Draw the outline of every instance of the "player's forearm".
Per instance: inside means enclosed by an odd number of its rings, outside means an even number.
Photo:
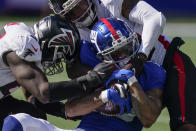
[[[150,127],[156,120],[160,113],[161,109],[161,105],[160,105],[153,101],[153,99],[149,98],[144,92],[141,87],[139,83],[134,83],[130,88],[132,103],[133,108],[136,113],[137,116],[141,122],[145,127]]]
[[[99,98],[99,96],[101,92],[100,90],[98,91],[96,91],[91,94],[90,94],[86,96],[69,101],[65,104],[65,108],[66,114],[68,117],[73,117],[87,114],[91,112],[97,108],[103,105],[104,104]]]
[[[103,82],[100,77],[96,71],[89,71],[87,74],[67,82],[66,81],[62,82],[50,83],[49,86],[49,92],[50,102],[53,102],[62,100],[71,98],[80,96],[88,93],[91,92],[101,85]]]
[[[147,16],[149,17],[143,19],[147,19],[144,22],[142,34],[141,33],[142,37],[142,43],[141,47],[143,48],[140,48],[139,52],[145,53],[147,56],[151,53],[150,52],[155,45],[160,35],[163,31],[166,21],[164,16],[161,12],[157,12],[157,13],[151,16]]]
[[[141,52],[147,55],[148,56],[152,48],[153,48],[157,41],[159,36],[163,31],[164,26],[165,26],[166,20],[165,16],[162,13],[158,11],[146,2],[142,0],[143,1],[138,2],[136,6],[135,6],[133,10],[131,10],[128,17],[130,21],[133,21],[139,24],[143,25],[143,29],[141,33],[140,31],[142,38],[142,43],[139,52]]]

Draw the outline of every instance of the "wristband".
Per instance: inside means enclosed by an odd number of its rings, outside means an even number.
[[[128,86],[132,86],[133,83],[137,82],[137,80],[135,76],[132,76],[132,77],[128,79],[127,84],[128,82]]]
[[[107,91],[108,90],[103,90],[105,91],[102,91],[99,97],[102,101],[104,103],[108,102]]]

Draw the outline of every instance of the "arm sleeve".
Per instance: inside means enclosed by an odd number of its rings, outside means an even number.
[[[57,82],[49,83],[49,98],[50,102],[55,102],[63,100],[72,98],[77,97],[84,93],[85,93],[85,89],[84,86],[75,79],[70,81],[65,81]]]
[[[160,12],[155,9],[147,3],[145,1],[141,1],[137,3],[137,4],[132,10],[129,15],[129,20],[137,23],[143,25],[142,38],[142,43],[139,52],[141,52],[147,55],[148,56],[151,50],[154,46],[157,41],[159,36],[163,31],[164,25],[165,27],[166,20],[165,16]]]

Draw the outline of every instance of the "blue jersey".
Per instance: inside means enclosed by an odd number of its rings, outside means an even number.
[[[82,120],[78,128],[84,129],[86,131],[120,131],[118,130],[125,131],[141,131],[143,126],[137,118],[136,116],[131,122],[128,123],[118,118],[109,116],[105,116],[95,112],[94,112],[87,115],[83,116]],[[144,66],[144,71],[141,75],[138,80],[141,86],[144,91],[147,91],[153,88],[163,88],[163,84],[165,80],[165,75],[164,70],[163,68],[159,66],[154,66],[156,65],[151,62],[147,62]],[[83,64],[86,64],[92,67],[92,68],[101,62],[97,59],[96,55],[89,42],[85,41],[82,42],[82,43],[80,55],[80,59]],[[157,75],[161,75],[163,77],[160,80],[155,77]],[[153,74],[151,73],[156,73],[156,75],[149,75],[149,74]]]
[[[88,41],[82,41],[82,44],[80,52],[80,57],[81,63],[86,64],[93,68],[94,67],[101,62],[96,56],[95,51],[94,53],[93,48]]]

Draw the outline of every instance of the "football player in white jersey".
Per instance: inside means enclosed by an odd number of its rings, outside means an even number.
[[[68,63],[72,61],[77,57],[78,57],[80,45],[80,39],[79,34],[74,24],[68,21],[56,16],[49,16],[44,18],[34,25],[33,30],[25,24],[20,22],[8,24],[3,27],[0,31],[0,107],[0,119],[2,124],[4,118],[8,115],[12,113],[19,113],[21,112],[28,113],[36,117],[45,118],[41,113],[37,113],[32,105],[22,101],[13,98],[10,94],[16,90],[20,85],[24,88],[40,101],[42,103],[56,102],[64,99],[69,98],[76,97],[89,92],[102,83],[104,79],[108,77],[105,73],[98,74],[97,72],[102,72],[98,69],[103,69],[99,67],[91,71],[87,74],[71,81],[65,81],[49,83],[42,69],[42,65],[44,70],[48,74],[54,74],[59,73],[63,71],[63,67],[62,62],[64,61]],[[64,110],[62,110],[62,116],[64,116]],[[61,107],[59,104],[59,108]]]

